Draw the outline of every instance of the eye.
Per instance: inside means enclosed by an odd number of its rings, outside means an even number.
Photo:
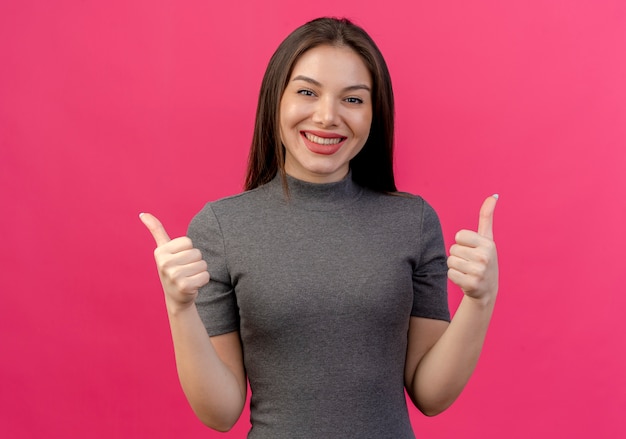
[[[314,92],[308,89],[301,89],[296,92],[299,94],[305,96],[314,96]]]
[[[360,98],[356,97],[349,97],[345,99],[346,102],[354,104],[362,104],[363,102],[364,101]]]

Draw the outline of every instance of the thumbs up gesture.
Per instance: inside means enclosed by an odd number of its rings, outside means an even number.
[[[465,294],[470,297],[487,301],[493,301],[497,295],[498,285],[498,264],[496,247],[493,238],[493,218],[497,200],[497,194],[486,199],[480,209],[478,231],[460,230],[455,237],[456,243],[451,246],[448,261],[448,278],[462,289]]]
[[[191,306],[194,302],[200,288],[208,283],[210,278],[206,263],[202,258],[200,250],[194,248],[191,240],[187,237],[181,237],[171,240],[160,221],[152,215],[147,213],[141,213],[140,219],[150,232],[155,240],[157,245],[154,254],[160,278],[166,298],[166,303],[169,310],[174,312]]]

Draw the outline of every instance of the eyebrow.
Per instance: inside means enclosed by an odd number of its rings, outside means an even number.
[[[322,84],[318,81],[312,78],[302,75],[298,75],[292,79],[292,82],[298,80],[303,81],[309,83],[318,87],[322,87]],[[357,84],[345,87],[342,91],[365,90],[371,93],[371,90],[369,86],[365,84]]]

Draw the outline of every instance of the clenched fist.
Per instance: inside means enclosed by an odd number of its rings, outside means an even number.
[[[152,215],[147,213],[141,213],[140,219],[151,233],[157,244],[154,254],[158,271],[165,295],[168,309],[173,312],[183,309],[193,304],[200,288],[208,283],[210,278],[206,263],[202,258],[201,252],[193,246],[192,240],[187,237],[181,237],[171,240],[160,221]]]
[[[448,261],[448,276],[450,280],[461,288],[467,296],[487,302],[495,299],[498,288],[498,261],[496,247],[493,237],[493,217],[498,196],[494,195],[486,199],[480,209],[478,231],[462,230],[457,233],[455,237],[456,243],[451,246]]]

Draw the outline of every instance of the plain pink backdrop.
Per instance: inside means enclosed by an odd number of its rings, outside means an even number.
[[[247,412],[234,430],[224,436],[206,429],[195,419],[179,388],[163,300],[152,257],[153,241],[136,216],[146,210],[160,216],[171,235],[183,235],[190,219],[206,202],[241,190],[261,75],[274,48],[290,31],[307,20],[322,15],[347,16],[368,30],[385,54],[393,77],[397,104],[397,178],[400,189],[423,195],[439,211],[448,245],[459,228],[476,227],[478,208],[486,195],[501,193],[494,224],[501,265],[501,293],[483,355],[473,378],[455,405],[437,418],[427,418],[410,408],[417,437],[444,438],[615,437],[626,430],[626,324],[622,316],[626,302],[622,289],[626,217],[626,2],[621,1],[394,1],[374,2],[321,0],[315,2],[191,1],[24,1],[0,2],[0,271],[0,380],[0,436],[8,438],[193,438],[244,437],[248,427]],[[451,287],[450,302],[454,309],[462,294]]]

